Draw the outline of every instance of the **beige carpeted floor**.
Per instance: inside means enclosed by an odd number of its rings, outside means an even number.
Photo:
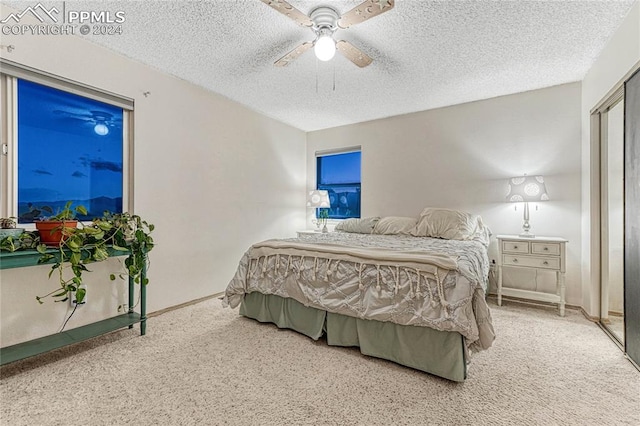
[[[363,356],[355,349],[328,347],[323,341],[315,342],[298,334],[237,316],[237,310],[222,309],[216,298],[149,319],[148,334],[141,338],[136,330],[126,330],[2,368],[0,384],[1,425],[30,425],[335,425],[640,425],[640,374],[597,326],[571,310],[564,319],[557,316],[554,311],[509,304],[491,309],[498,337],[492,348],[473,357],[468,380],[460,385],[388,362]]]

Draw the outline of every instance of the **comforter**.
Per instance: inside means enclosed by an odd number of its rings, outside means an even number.
[[[307,235],[297,239],[269,240],[255,244],[243,255],[235,275],[224,292],[223,305],[234,308],[240,304],[245,294],[256,291],[294,299],[306,306],[359,318],[393,322],[397,324],[429,327],[443,331],[455,331],[463,335],[468,349],[475,352],[489,348],[495,337],[485,296],[488,271],[488,260],[485,245],[476,241],[458,241],[398,235],[392,236],[355,234],[334,232],[327,234]]]

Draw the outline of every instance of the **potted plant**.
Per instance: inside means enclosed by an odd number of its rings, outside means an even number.
[[[8,218],[0,218],[0,241],[8,237],[16,238],[20,236],[25,230],[21,228],[16,228],[16,221],[14,217],[10,217]]]
[[[57,211],[56,215],[42,218],[34,222],[39,233],[41,242],[46,245],[55,246],[59,245],[61,241],[69,234],[68,230],[76,228],[78,223],[76,219],[76,214],[86,215],[87,211],[84,206],[79,205],[72,209],[72,201],[68,201],[62,209]],[[48,206],[44,206],[39,209],[52,213],[53,210]],[[29,210],[33,210],[32,205]]]
[[[49,273],[49,278],[57,270],[60,287],[44,296],[35,297],[41,304],[43,299],[50,296],[62,302],[68,300],[71,293],[75,293],[76,301],[81,304],[86,293],[83,283],[83,273],[88,271],[87,264],[108,259],[112,254],[121,255],[129,255],[123,263],[124,271],[118,275],[122,278],[129,276],[133,278],[134,282],[143,285],[148,284],[148,279],[142,277],[147,264],[147,253],[153,249],[154,245],[153,239],[150,235],[155,226],[147,222],[139,216],[126,213],[117,214],[105,212],[102,217],[93,220],[92,224],[71,228],[65,228],[61,231],[65,237],[58,243],[56,252],[52,252],[46,244],[38,244],[37,249],[41,256],[38,263],[54,262]],[[116,274],[110,274],[110,280],[116,280]],[[67,202],[66,209],[71,207]]]

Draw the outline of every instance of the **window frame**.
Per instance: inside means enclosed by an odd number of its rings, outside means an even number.
[[[0,217],[17,217],[18,209],[18,119],[17,115],[18,101],[18,80],[21,79],[94,100],[112,105],[123,109],[123,139],[122,208],[123,212],[133,213],[134,151],[133,122],[134,100],[129,98],[51,74],[1,58],[0,59],[0,109],[2,113],[0,117],[3,131],[0,135]],[[31,229],[35,225],[26,223],[20,225]]]
[[[356,218],[362,218],[362,150],[361,146],[353,146],[351,147],[318,151],[315,152],[315,162],[316,174],[315,172],[316,179],[315,188],[320,190],[320,170],[318,166],[318,159],[322,157],[359,152],[361,156],[360,158],[361,166],[360,181],[351,183],[333,184],[331,185],[336,187],[340,186],[349,187],[360,185],[359,216]],[[329,216],[329,221],[339,221],[349,219],[342,217],[338,218]],[[315,216],[317,219],[319,216],[319,209],[316,209]]]

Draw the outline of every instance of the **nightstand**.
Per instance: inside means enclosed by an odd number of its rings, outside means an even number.
[[[498,257],[497,261],[498,271],[498,305],[501,306],[503,295],[545,302],[557,303],[559,307],[559,316],[565,316],[565,283],[566,261],[566,239],[557,237],[546,237],[524,238],[514,235],[498,235]],[[510,288],[503,287],[502,267],[527,268],[537,270],[548,270],[556,272],[556,294]]]

